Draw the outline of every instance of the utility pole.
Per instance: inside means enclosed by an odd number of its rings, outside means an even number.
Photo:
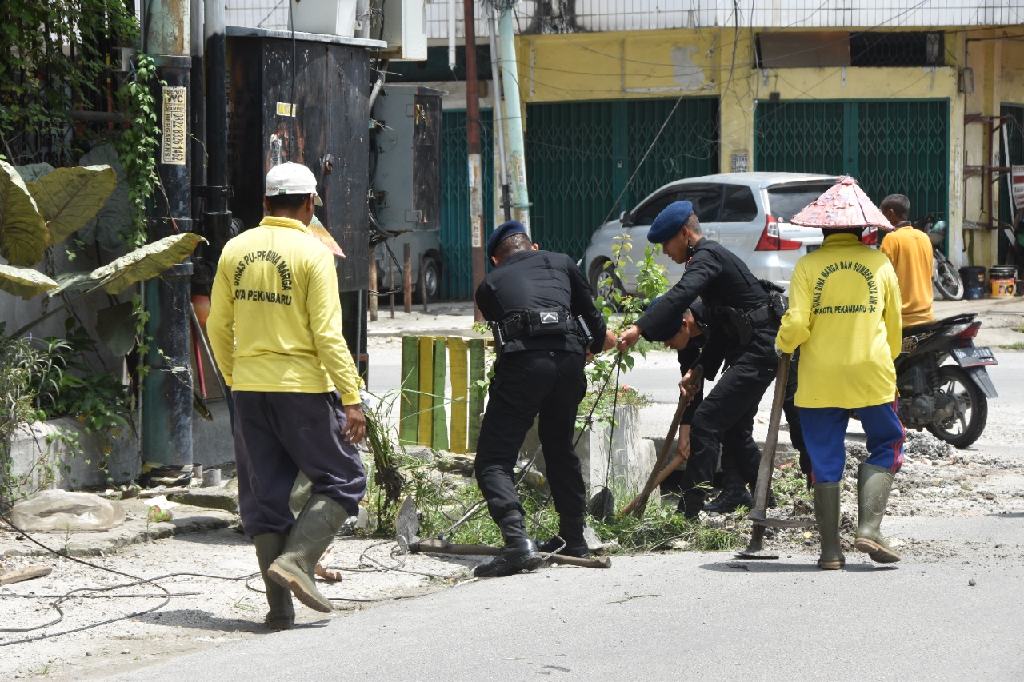
[[[499,168],[501,181],[499,206],[505,222],[511,220],[511,201],[507,159],[504,138],[504,120],[502,114],[502,97],[498,69],[499,57],[496,46],[497,23],[494,9],[492,6],[488,17],[490,58],[492,77],[491,97],[493,104],[493,129],[496,133],[497,145],[497,164]]]
[[[193,395],[189,348],[191,261],[185,261],[145,284],[145,307],[149,315],[146,327],[149,348],[145,363],[149,370],[142,383],[142,449],[143,473],[155,478],[176,478],[187,470],[190,474],[193,461],[192,432]],[[175,233],[192,231],[191,204],[188,96],[192,63],[190,52],[190,0],[150,0],[147,5],[146,24],[143,28],[143,50],[153,56],[158,73],[154,90],[161,132],[157,169],[161,185],[152,197],[147,224],[150,242]]]
[[[210,269],[210,282],[224,244],[230,239],[232,214],[228,209],[228,200],[230,196],[226,158],[227,134],[226,51],[225,2],[210,0],[205,5],[204,35],[205,39],[206,92],[205,110],[207,163],[206,186],[206,210],[203,217],[205,237],[211,242],[204,250]]]
[[[502,88],[505,100],[504,116],[507,141],[509,152],[513,214],[529,231],[530,223],[525,152],[518,72],[515,48],[515,26],[512,10],[515,4],[514,0],[504,0],[500,5],[501,11],[499,23],[500,43],[500,65],[502,76]]]
[[[474,0],[463,0],[464,13],[466,77],[467,144],[469,168],[470,214],[473,290],[475,291],[484,278],[485,268],[483,241],[483,188],[478,89],[478,80],[475,45]],[[483,319],[480,310],[475,308],[475,317],[477,321]]]

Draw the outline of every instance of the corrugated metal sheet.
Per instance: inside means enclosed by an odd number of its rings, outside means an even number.
[[[738,23],[732,0],[576,0],[575,24],[580,31],[615,31],[732,26],[773,28],[916,27],[945,26],[998,26],[1024,23],[1024,0],[842,0],[778,0],[769,3],[757,0],[740,0]],[[225,0],[227,25],[280,29],[288,28],[288,0]],[[428,0],[425,6],[428,38],[437,40],[448,38],[448,0]],[[515,9],[519,33],[544,32],[544,26],[535,20],[538,14],[536,0],[521,0]],[[489,34],[487,18],[489,11],[482,2],[475,2],[476,36],[486,38]],[[460,43],[464,36],[461,0],[454,2],[456,13],[456,36]]]
[[[838,28],[1014,25],[1024,23],[1024,0],[776,0],[770,3],[759,0],[740,0],[738,19],[733,0],[576,0],[575,25],[582,31],[613,31],[730,26],[773,28],[820,27]],[[447,20],[448,4],[446,0],[434,0],[427,5],[428,38],[448,38]],[[521,0],[516,7],[519,32],[540,32],[544,29],[535,22],[538,1]],[[461,2],[456,2],[458,39],[463,37]],[[487,23],[478,21],[477,30],[480,35],[487,36]],[[477,3],[476,17],[482,18],[481,4]]]

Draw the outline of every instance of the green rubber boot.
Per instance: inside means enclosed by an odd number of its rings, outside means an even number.
[[[839,570],[845,566],[845,558],[842,553],[839,532],[840,508],[840,482],[822,483],[814,485],[814,510],[820,537],[821,551],[818,563],[819,568],[826,570]]]
[[[313,572],[317,562],[329,545],[335,534],[349,515],[337,502],[321,494],[315,494],[310,497],[291,530],[287,538],[283,552],[271,565],[267,572],[268,576],[279,585],[290,590],[299,601],[310,608],[320,612],[328,613],[332,611],[332,604],[316,588]]]
[[[268,533],[254,536],[253,541],[256,550],[259,566],[264,582],[269,610],[265,618],[265,623],[268,628],[275,631],[290,629],[294,624],[294,610],[290,592],[268,578],[267,571],[273,561],[279,557],[285,545],[286,536],[282,534]]]
[[[858,470],[858,527],[854,546],[857,550],[868,554],[873,561],[880,563],[894,563],[899,561],[900,557],[890,546],[880,531],[880,527],[893,481],[895,476],[888,469],[868,464],[861,464]]]

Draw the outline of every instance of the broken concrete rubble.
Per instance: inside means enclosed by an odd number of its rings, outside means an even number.
[[[63,532],[104,531],[120,525],[125,521],[125,513],[119,502],[107,500],[95,494],[54,489],[41,491],[16,503],[11,510],[11,519],[16,527],[29,532],[40,532],[59,531]]]

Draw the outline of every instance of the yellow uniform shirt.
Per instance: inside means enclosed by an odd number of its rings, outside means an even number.
[[[900,287],[902,303],[902,324],[906,327],[928,323],[934,319],[933,310],[933,291],[932,280],[934,256],[931,241],[927,235],[911,226],[899,228],[885,236],[880,247],[893,265]]]
[[[894,270],[885,255],[860,243],[857,236],[849,234],[827,235],[821,248],[800,258],[794,269],[789,295],[789,307],[782,321],[776,342],[779,349],[787,353],[800,349],[796,406],[813,408],[831,407],[849,409],[893,402],[896,394],[894,360],[901,350],[902,340],[900,291]]]
[[[229,241],[222,252],[212,291],[207,329],[215,359],[229,386],[238,391],[321,393],[337,389],[343,405],[359,404],[361,382],[343,335],[338,284],[333,255],[296,220],[266,216],[258,227],[246,231]]]

